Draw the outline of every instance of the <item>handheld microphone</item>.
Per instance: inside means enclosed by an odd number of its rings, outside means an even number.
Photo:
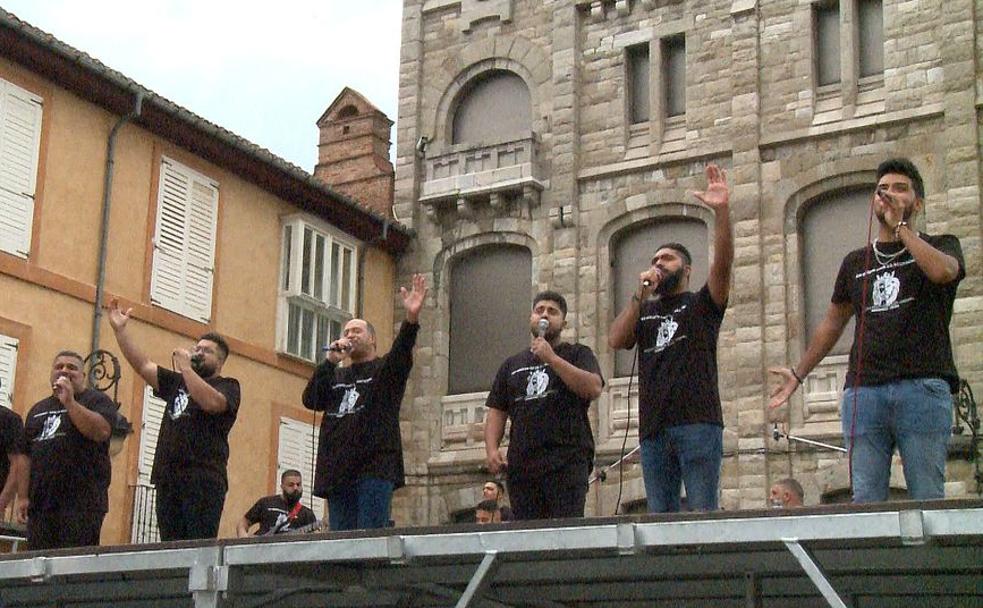
[[[549,327],[549,320],[545,318],[541,318],[538,322],[537,329],[537,336],[541,338],[545,336],[545,334]]]
[[[350,348],[337,345],[330,345],[323,347],[323,351],[337,352],[340,353],[346,352]]]

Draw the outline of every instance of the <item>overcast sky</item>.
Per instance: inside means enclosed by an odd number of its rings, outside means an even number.
[[[0,0],[4,10],[82,51],[164,97],[311,172],[316,162],[317,120],[345,85],[358,90],[392,119],[396,120],[401,0],[285,0],[278,2],[211,0],[160,0],[153,2],[113,0]]]

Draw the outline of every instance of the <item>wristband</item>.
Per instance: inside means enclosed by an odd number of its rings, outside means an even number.
[[[795,379],[796,379],[800,386],[804,384],[804,378],[800,377],[793,366],[788,369]]]

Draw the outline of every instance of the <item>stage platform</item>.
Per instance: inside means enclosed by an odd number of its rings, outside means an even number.
[[[932,608],[983,606],[983,500],[957,500],[932,502],[901,502],[862,507],[834,506],[798,509],[616,517],[485,526],[467,525],[147,545],[15,554],[0,557],[0,607],[149,607],[241,608],[280,607],[457,607],[628,608],[648,606],[743,608],[837,606],[890,608],[928,606]]]

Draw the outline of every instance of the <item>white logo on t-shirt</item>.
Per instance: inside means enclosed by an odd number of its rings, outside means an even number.
[[[900,291],[900,281],[893,271],[883,273],[878,275],[874,282],[873,289],[873,307],[878,308],[889,307],[895,303]]]
[[[549,377],[545,370],[540,368],[531,373],[528,377],[526,392],[526,397],[537,397],[543,394],[549,386]]]
[[[344,415],[352,412],[359,398],[360,394],[355,386],[351,386],[346,391],[339,407],[339,415]]]
[[[656,351],[661,350],[667,346],[675,334],[679,326],[672,316],[668,316],[663,320],[658,329],[656,345]]]
[[[61,422],[61,413],[51,414],[45,419],[42,431],[36,441],[43,441],[52,439],[60,426]]]
[[[170,416],[172,420],[176,420],[184,414],[188,406],[189,400],[189,396],[184,388],[180,388],[174,400],[172,410]]]

